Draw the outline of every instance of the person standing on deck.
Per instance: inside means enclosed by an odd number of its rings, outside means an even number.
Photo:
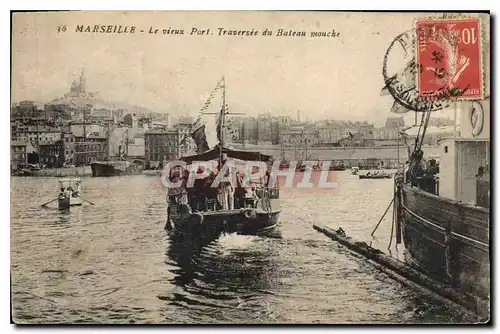
[[[187,185],[189,177],[190,172],[186,169],[187,170],[183,170],[182,175],[182,179],[181,194],[179,200],[179,204],[190,204],[189,202]]]
[[[205,188],[206,178],[201,179],[197,178],[194,182],[193,190],[194,204],[193,209],[197,211],[205,211],[205,199],[207,198],[207,194],[205,190]],[[196,173],[199,175],[204,173],[205,169],[204,168],[200,166],[198,168]]]
[[[217,198],[220,205],[223,210],[234,210],[234,188],[230,181],[224,180],[220,182],[218,189],[218,194]],[[228,169],[227,162],[227,154],[224,153],[222,156],[222,162],[218,169],[220,174],[224,168]],[[226,178],[231,176],[231,171],[229,168],[225,173],[224,177]]]

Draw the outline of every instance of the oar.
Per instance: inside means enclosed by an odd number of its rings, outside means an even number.
[[[91,204],[91,205],[95,205],[95,204],[87,200],[80,195],[77,196],[83,199],[83,200]]]
[[[56,198],[52,200],[41,205],[42,207],[45,206],[50,203],[53,202],[59,198]]]

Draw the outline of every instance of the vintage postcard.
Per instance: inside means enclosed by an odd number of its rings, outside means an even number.
[[[11,317],[14,324],[357,324],[488,323],[490,319],[490,13],[464,12],[165,11],[64,11],[56,12],[12,12],[10,147],[11,195]]]

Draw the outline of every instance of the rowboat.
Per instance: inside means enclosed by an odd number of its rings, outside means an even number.
[[[81,196],[81,182],[80,178],[66,178],[58,180],[59,188],[60,192],[58,196],[58,208],[61,210],[67,210],[71,207],[77,206],[81,206],[83,204],[83,200]]]

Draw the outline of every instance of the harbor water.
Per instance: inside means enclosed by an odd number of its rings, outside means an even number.
[[[371,239],[370,233],[392,199],[394,182],[390,179],[362,180],[346,171],[334,172],[338,187],[330,189],[304,188],[283,188],[280,193],[282,206],[279,233],[271,238],[226,235],[199,250],[187,241],[176,240],[164,230],[166,208],[164,187],[158,177],[148,177],[143,175],[105,178],[83,177],[83,196],[94,203],[71,209],[70,213],[60,213],[55,207],[43,208],[39,206],[57,195],[57,178],[12,177],[11,182],[11,257],[12,313],[15,323],[181,323],[408,323],[452,323],[473,321],[458,310],[396,282],[372,266],[363,258],[356,256],[312,228],[312,224],[323,224],[336,228],[341,227],[349,236],[372,243],[376,247],[386,251],[391,231],[391,211]],[[391,253],[395,256],[402,256],[402,244],[397,251],[393,242]]]

